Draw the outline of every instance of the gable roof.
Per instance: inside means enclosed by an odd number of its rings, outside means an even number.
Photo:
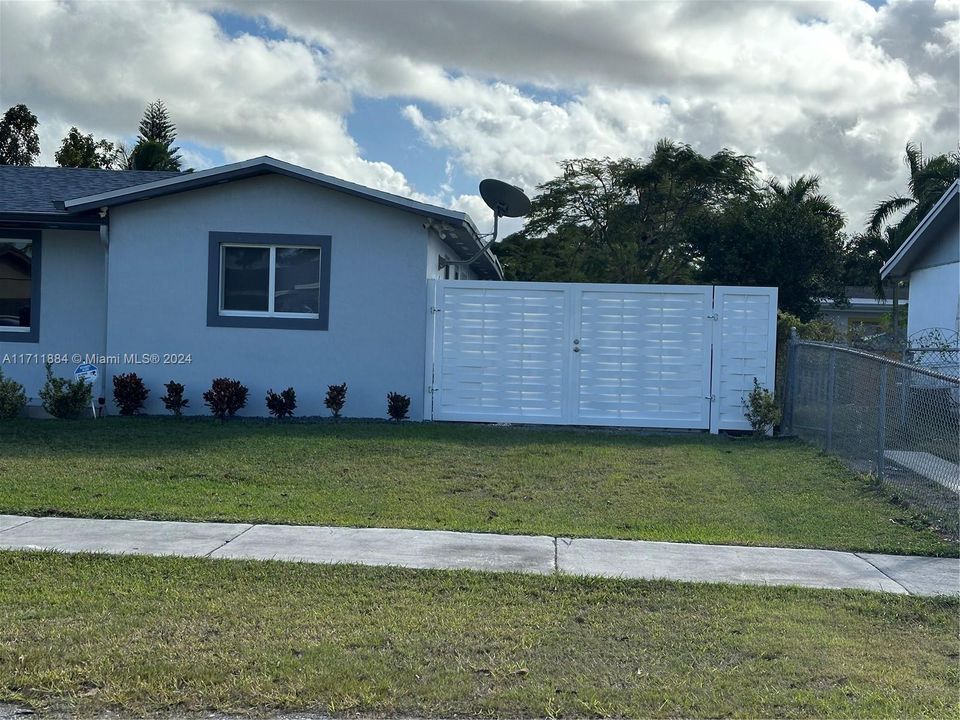
[[[103,207],[111,207],[193,190],[233,181],[270,174],[290,177],[400,210],[416,214],[453,227],[454,231],[445,233],[445,241],[465,257],[471,256],[484,245],[473,221],[467,214],[370,188],[317,172],[267,156],[262,156],[253,159],[195,172],[178,174],[143,184],[73,197],[63,202],[67,212],[81,212]],[[502,269],[495,255],[488,250],[474,262],[474,269],[483,277],[502,278]]]
[[[67,211],[61,206],[64,200],[84,195],[107,192],[177,176],[181,173],[170,172],[49,167],[16,166],[0,165],[0,213],[34,213],[66,215]]]
[[[48,167],[0,166],[0,221],[33,222],[35,218],[79,225],[82,220],[88,223],[95,220],[97,210],[268,174],[287,176],[425,217],[445,227],[444,241],[464,257],[470,257],[484,245],[473,220],[466,214],[359,185],[266,156],[191,173],[147,171],[127,171]],[[480,277],[502,279],[502,269],[496,257],[489,249],[472,264]]]
[[[960,179],[953,183],[881,269],[881,279],[892,277],[903,277],[909,273],[913,264],[924,252],[933,238],[937,237],[939,232],[949,221],[957,219],[960,193]]]

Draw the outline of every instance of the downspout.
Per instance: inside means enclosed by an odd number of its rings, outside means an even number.
[[[100,416],[104,414],[106,405],[107,383],[108,324],[109,314],[109,228],[108,207],[102,207],[99,212],[100,217],[99,234],[100,241],[104,254],[103,316],[102,359],[100,371],[100,396],[98,400]]]

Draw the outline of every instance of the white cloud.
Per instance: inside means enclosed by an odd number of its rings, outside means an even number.
[[[163,96],[174,109],[182,137],[222,151],[229,160],[269,154],[393,192],[467,209],[485,228],[487,211],[478,197],[458,195],[449,180],[453,175],[498,176],[529,189],[555,174],[558,160],[581,156],[646,156],[658,137],[669,136],[711,153],[725,146],[757,156],[761,168],[780,176],[819,173],[826,189],[847,211],[854,230],[877,199],[903,190],[905,172],[899,159],[907,140],[920,140],[929,151],[953,150],[958,142],[958,1],[892,2],[878,10],[861,1],[767,3],[717,2],[388,2],[262,3],[255,9],[288,33],[288,40],[225,36],[208,10],[229,7],[241,15],[253,12],[249,3],[208,0],[206,5],[168,3],[2,3],[0,98],[10,103],[24,99],[42,117],[47,157],[69,122],[106,136],[131,133],[147,97]],[[355,95],[402,99],[403,114],[426,142],[449,153],[446,183],[414,191],[401,169],[362,156],[344,121]]]

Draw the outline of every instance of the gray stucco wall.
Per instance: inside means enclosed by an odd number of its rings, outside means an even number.
[[[23,384],[31,405],[39,405],[38,394],[45,378],[42,359],[28,358],[25,363],[18,360],[20,355],[92,353],[102,353],[104,316],[104,255],[97,232],[63,231],[44,230],[42,234],[40,330],[38,342],[4,342],[0,337],[0,363],[8,356],[2,364],[3,374]],[[71,377],[77,363],[69,361],[54,365],[54,373]],[[99,395],[100,387],[95,387],[95,395]]]
[[[266,415],[263,398],[269,387],[277,391],[293,385],[298,396],[298,415],[327,415],[323,402],[327,384],[347,382],[349,387],[345,415],[359,417],[385,417],[386,393],[394,390],[411,396],[410,418],[422,420],[425,353],[427,232],[420,217],[284,177],[266,176],[115,208],[111,212],[109,354],[191,354],[190,364],[116,364],[109,373],[136,371],[152,390],[146,412],[162,414],[163,383],[173,379],[186,385],[192,413],[207,413],[201,395],[215,376],[236,377],[251,389],[245,415]],[[211,231],[332,235],[331,266],[330,317],[328,331],[211,327],[206,326],[208,235]]]
[[[960,218],[954,216],[951,222],[946,223],[937,234],[935,238],[930,239],[926,250],[911,266],[912,271],[960,262]]]
[[[444,271],[439,269],[439,260],[441,256],[445,257],[450,260],[461,260],[460,256],[454,251],[432,231],[428,234],[427,249],[427,257],[426,278],[433,279],[444,279]],[[477,275],[470,266],[459,265],[460,275],[459,279],[477,279]]]

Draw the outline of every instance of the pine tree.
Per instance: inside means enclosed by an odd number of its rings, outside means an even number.
[[[172,145],[176,138],[176,128],[163,101],[158,99],[148,105],[140,122],[137,144],[129,154],[127,163],[130,169],[176,171],[181,170],[182,158],[178,153],[180,148]]]

